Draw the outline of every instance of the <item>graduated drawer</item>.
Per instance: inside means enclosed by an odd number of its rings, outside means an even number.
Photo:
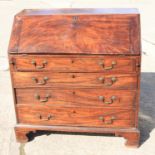
[[[23,56],[18,55],[20,56],[14,56],[10,57],[10,62],[13,63],[14,69],[14,70],[19,71],[43,71],[62,72],[106,72],[111,71],[128,73],[131,72],[136,72],[137,69],[136,62],[138,58],[139,57],[133,56],[84,56],[76,56],[70,55],[66,56],[42,55],[29,55]]]
[[[16,89],[16,92],[17,104],[41,105],[45,105],[56,106],[60,105],[63,106],[78,106],[78,107],[82,106],[105,107],[120,107],[125,108],[130,107],[134,107],[134,106],[136,99],[136,91],[113,90],[95,89],[46,89],[42,89],[44,88],[39,89],[35,88],[37,89]]]
[[[127,89],[133,89],[137,88],[137,75],[135,74],[113,74],[93,73],[59,73],[39,72],[13,72],[13,75],[14,87],[19,88],[38,87],[77,87],[90,88],[97,87],[108,88]]]
[[[135,118],[134,110],[130,109],[124,110],[116,108],[115,109],[109,108],[77,108],[79,107],[73,108],[58,107],[44,106],[23,106],[23,105],[17,107],[18,122],[21,123],[26,124],[47,125],[61,125],[76,126],[80,126],[109,127],[117,127],[115,128],[124,127],[134,127],[134,116]]]

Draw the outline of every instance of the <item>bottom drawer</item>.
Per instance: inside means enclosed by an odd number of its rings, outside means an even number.
[[[18,123],[30,124],[41,125],[58,125],[73,126],[77,126],[98,127],[113,127],[117,128],[124,127],[122,128],[129,127],[134,127],[134,110],[130,109],[125,109],[112,108],[114,109],[108,108],[81,108],[77,107],[73,108],[65,107],[53,107],[41,105],[40,106],[36,106],[20,105],[21,106],[17,106],[17,109]]]

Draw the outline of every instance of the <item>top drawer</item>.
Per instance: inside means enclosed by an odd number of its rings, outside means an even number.
[[[66,56],[54,55],[27,55],[23,56],[17,55],[19,56],[10,56],[10,63],[12,63],[12,68],[13,66],[14,71],[42,71],[63,72],[119,72],[124,73],[135,72],[138,70],[139,58],[138,56],[116,56],[118,57],[112,56],[78,56],[70,55]]]

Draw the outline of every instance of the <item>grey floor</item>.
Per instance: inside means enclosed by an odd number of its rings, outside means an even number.
[[[141,146],[137,149],[131,149],[124,147],[125,140],[121,138],[110,136],[82,135],[74,134],[67,134],[53,133],[48,135],[40,133],[34,139],[34,140],[28,143],[24,146],[24,150],[26,155],[52,155],[50,154],[59,155],[105,155],[125,155],[155,155],[155,86],[155,31],[154,29],[155,25],[155,21],[152,14],[155,14],[155,1],[151,0],[141,0],[141,2],[134,0],[118,0],[117,2],[114,0],[102,1],[104,0],[89,0],[85,1],[79,0],[63,0],[59,1],[41,0],[36,1],[28,0],[0,0],[0,49],[1,49],[0,56],[0,100],[1,98],[0,107],[0,155],[19,155],[20,144],[16,142],[13,128],[16,122],[15,117],[11,87],[10,77],[9,75],[7,59],[7,48],[14,14],[21,10],[25,8],[37,8],[66,7],[133,7],[138,7],[141,13],[142,41],[142,65],[141,88],[140,114],[139,117],[139,127],[141,131]]]

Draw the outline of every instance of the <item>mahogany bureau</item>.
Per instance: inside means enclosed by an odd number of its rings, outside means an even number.
[[[17,122],[15,129],[17,139],[20,143],[28,141],[28,134],[38,130],[66,132],[91,133],[109,133],[126,138],[126,146],[138,146],[139,142],[138,117],[139,105],[140,83],[140,65],[141,59],[140,36],[140,15],[136,9],[53,9],[49,10],[24,10],[15,16],[9,47],[9,59],[12,81]]]

